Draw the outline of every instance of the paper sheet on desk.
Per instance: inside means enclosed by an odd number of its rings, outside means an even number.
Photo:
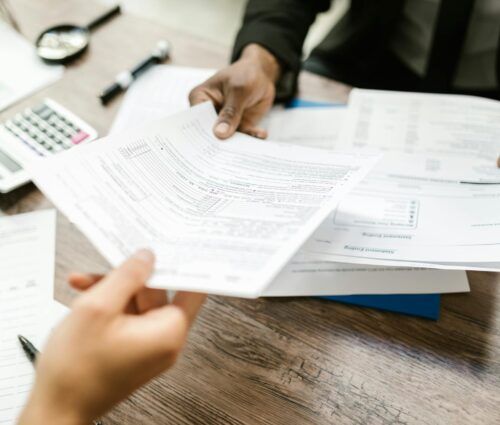
[[[475,185],[459,184],[455,179],[457,168],[448,164],[462,162],[461,169],[466,169],[466,165],[484,164],[465,175],[469,179],[477,179],[485,173],[476,171],[487,168],[490,179],[493,175],[494,160],[488,166],[486,160],[497,147],[500,152],[499,125],[497,119],[489,128],[483,119],[500,112],[500,103],[484,99],[456,96],[460,108],[452,107],[450,96],[416,94],[355,90],[350,101],[350,113],[339,140],[342,147],[381,148],[388,153],[363,182],[346,198],[306,244],[305,249],[319,255],[323,259],[369,264],[466,269],[488,264],[484,269],[489,271],[498,262],[500,247],[500,185]],[[435,113],[429,117],[427,107]],[[484,151],[478,148],[484,140]],[[480,132],[475,137],[473,128]],[[414,154],[401,153],[401,149]],[[468,124],[459,126],[461,121]]]
[[[465,273],[433,270],[420,273],[405,268],[395,272],[381,272],[382,268],[373,267],[371,271],[364,265],[357,266],[329,263],[309,253],[307,265],[302,258],[294,258],[268,289],[266,295],[281,296],[292,296],[296,295],[388,293],[392,291],[403,293],[418,293],[459,292],[468,289]],[[188,95],[192,88],[201,83],[216,71],[209,69],[188,68],[165,65],[156,67],[136,82],[128,91],[112,128],[112,133],[133,128],[152,120],[189,108]],[[274,108],[261,124],[268,129],[270,139],[307,146],[331,149],[336,145],[345,119],[346,109],[338,106],[323,105],[319,107],[300,107],[292,109]],[[421,283],[425,276],[425,284]]]
[[[142,76],[128,89],[118,114],[111,128],[110,134],[143,126],[149,122],[152,122],[189,108],[188,96],[191,89],[203,82],[216,72],[212,69],[182,67],[167,65],[157,65]]]
[[[54,157],[33,163],[29,168],[36,184],[86,235],[112,264],[116,265],[139,247],[152,247],[157,256],[157,268],[150,282],[151,286],[257,298],[345,194],[366,175],[379,157],[371,155],[341,153],[255,139],[238,133],[224,144],[214,137],[212,129],[217,117],[213,106],[208,102],[144,127],[72,149]]]
[[[40,346],[53,323],[53,314],[56,307],[53,301],[53,289],[55,246],[55,210],[45,210],[43,211],[0,218],[0,382],[0,425],[13,424],[26,399],[34,378],[33,368],[26,358],[18,342],[17,335],[22,334]]]
[[[426,159],[426,172],[419,177],[446,178],[468,181],[491,181],[500,182],[500,171],[495,164],[500,151],[500,102],[495,100],[471,96],[416,93],[353,89],[349,99],[349,118],[345,122],[337,147],[343,149],[359,148],[380,150],[384,152],[397,152],[423,155]],[[466,166],[461,170],[455,169],[462,164]]]
[[[51,298],[43,301],[39,308],[44,313],[40,314],[41,321],[35,324],[31,320],[20,323],[10,330],[8,343],[0,345],[0,352],[2,352],[2,359],[0,363],[0,393],[5,400],[0,400],[0,425],[14,425],[19,414],[27,399],[35,378],[35,370],[23,351],[17,337],[17,333],[26,336],[38,349],[43,350],[53,330],[66,316],[70,310],[65,306]],[[16,364],[9,374],[3,374],[2,366],[7,365],[10,369],[12,364]],[[23,309],[18,312],[27,313]],[[3,353],[8,353],[4,358]],[[4,384],[10,385],[4,387]]]
[[[37,56],[33,45],[26,40],[9,26],[0,20],[0,111],[14,103],[42,88],[53,83],[62,77],[64,68],[60,66],[47,65]]]

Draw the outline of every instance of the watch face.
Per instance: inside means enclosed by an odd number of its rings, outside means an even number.
[[[276,89],[275,102],[286,102],[292,99],[295,95],[297,91],[297,84],[298,74],[290,70],[285,70],[276,84]]]

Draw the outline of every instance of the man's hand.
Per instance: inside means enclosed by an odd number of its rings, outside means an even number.
[[[228,67],[221,70],[205,82],[192,90],[189,96],[191,106],[207,101],[211,101],[220,113],[214,128],[215,135],[221,139],[227,139],[237,130],[259,138],[267,138],[267,132],[263,129],[258,127],[259,122],[272,106],[275,95],[275,83],[279,77],[280,67],[275,57],[263,47],[252,43],[244,49],[239,60]]]
[[[72,275],[69,280],[74,288],[87,291],[76,300],[71,313],[54,331],[36,364],[37,374],[34,388],[19,423],[32,425],[43,424],[89,424],[141,386],[173,365],[186,340],[189,329],[205,298],[203,294],[180,292],[176,294],[172,304],[168,304],[166,291],[145,288],[145,283],[151,274],[154,266],[154,256],[148,251],[143,250],[138,252],[106,277],[86,275]]]

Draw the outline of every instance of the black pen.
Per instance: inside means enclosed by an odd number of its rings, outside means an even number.
[[[39,352],[36,348],[28,339],[21,335],[17,335],[23,350],[30,362],[34,364],[36,360],[36,358],[39,353]]]
[[[160,63],[168,58],[170,54],[170,44],[164,40],[157,43],[157,45],[150,57],[142,61],[130,71],[125,71],[117,75],[115,82],[103,91],[99,96],[102,104],[105,105],[121,92],[126,90],[139,75],[154,65]]]
[[[22,348],[27,357],[32,364],[34,364],[39,353],[39,350],[25,337],[21,335],[17,335]],[[103,425],[102,421],[98,420],[94,420],[92,425]]]

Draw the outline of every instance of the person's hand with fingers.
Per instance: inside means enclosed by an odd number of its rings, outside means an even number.
[[[73,304],[72,312],[54,331],[36,364],[36,381],[28,402],[19,420],[19,424],[68,424],[88,424],[147,382],[173,365],[186,340],[189,328],[205,299],[205,295],[183,292],[178,292],[170,305],[165,291],[145,288],[145,283],[152,272],[155,258],[149,251],[141,250],[107,276],[73,275],[69,279],[75,288],[85,291]]]
[[[258,126],[259,122],[272,106],[275,98],[275,84],[280,74],[280,67],[278,62],[272,54],[261,46],[254,44],[249,44],[243,51],[239,60],[218,72],[212,77],[192,90],[189,96],[191,106],[207,101],[211,101],[219,112],[214,128],[214,134],[221,139],[226,139],[233,135],[237,130],[259,138],[267,138],[267,132]]]

